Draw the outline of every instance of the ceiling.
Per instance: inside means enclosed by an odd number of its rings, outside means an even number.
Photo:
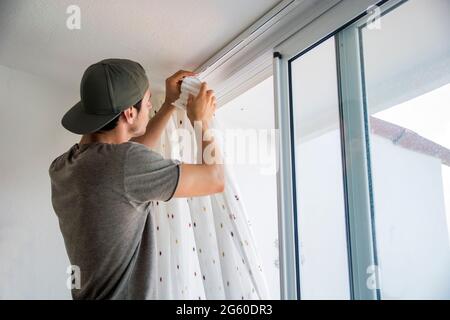
[[[155,0],[99,0],[93,1],[79,0],[75,2],[80,7],[81,29],[69,30],[65,23],[71,14],[66,13],[68,6],[74,4],[73,0],[36,0],[32,1],[20,0],[1,0],[0,5],[0,64],[46,78],[78,91],[80,79],[84,70],[91,64],[105,58],[129,58],[140,62],[147,71],[152,90],[157,93],[162,91],[165,78],[179,69],[193,70],[204,62],[278,3],[280,0],[192,0],[188,1],[172,0],[159,1]]]

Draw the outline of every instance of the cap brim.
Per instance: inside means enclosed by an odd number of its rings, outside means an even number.
[[[97,115],[89,114],[85,113],[82,103],[82,101],[80,101],[71,108],[63,117],[61,121],[63,127],[72,132],[76,134],[85,134],[92,133],[100,129],[111,121],[121,113],[109,115]]]

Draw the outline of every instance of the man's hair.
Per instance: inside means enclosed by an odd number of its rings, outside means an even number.
[[[110,122],[108,123],[103,127],[94,133],[101,133],[113,130],[114,129],[115,129],[119,121],[120,115],[121,117],[122,111],[119,115]],[[142,99],[132,106],[137,109],[138,113],[140,112]]]

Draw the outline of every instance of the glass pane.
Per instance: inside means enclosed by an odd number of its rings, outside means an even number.
[[[343,182],[337,85],[335,42],[333,37],[292,62],[291,67],[291,74],[295,132],[295,162],[300,263],[301,299],[349,299],[349,279]]]
[[[450,218],[450,41],[448,33],[450,29],[450,0],[410,0],[382,17],[378,28],[366,27],[361,29],[368,111],[370,123],[370,142],[376,239],[379,267],[381,294],[383,299],[450,299],[450,240],[449,236]]]

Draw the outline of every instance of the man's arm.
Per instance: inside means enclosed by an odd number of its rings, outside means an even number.
[[[200,92],[196,98],[190,96],[187,107],[187,115],[194,129],[196,123],[202,123],[201,130],[194,130],[197,140],[201,144],[202,160],[202,164],[180,164],[180,173],[177,186],[173,196],[177,198],[200,196],[223,192],[225,183],[224,180],[224,171],[222,158],[213,137],[208,135],[208,124],[214,114],[216,107],[216,99],[212,90],[207,90],[207,85],[203,82]],[[152,143],[151,139],[159,139],[158,131],[163,130],[166,122],[166,116],[169,118],[168,112],[164,112],[157,122],[157,127],[151,127],[150,130],[155,130],[155,137],[147,132],[144,137],[139,137],[144,144],[148,145]]]

